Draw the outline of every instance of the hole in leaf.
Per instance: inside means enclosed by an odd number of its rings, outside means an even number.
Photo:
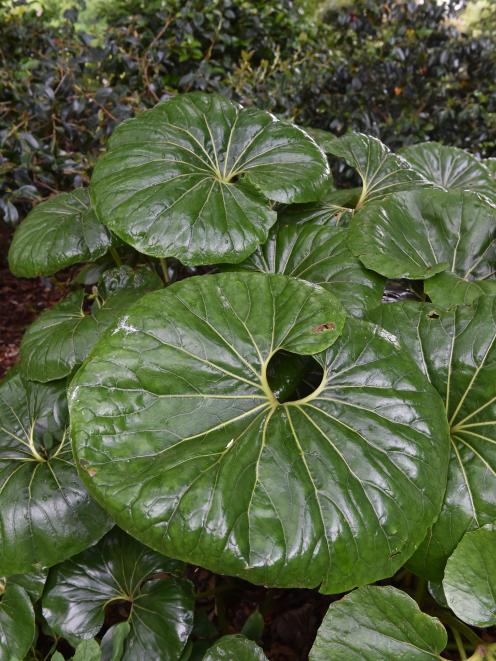
[[[431,311],[426,315],[428,319],[437,319],[439,318],[439,314],[435,311]]]
[[[321,384],[324,372],[322,367],[313,356],[304,356],[282,350],[275,353],[268,363],[267,370],[267,382],[277,400],[282,403],[298,400],[313,393]]]

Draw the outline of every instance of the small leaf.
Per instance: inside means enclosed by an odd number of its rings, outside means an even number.
[[[438,620],[421,612],[416,602],[406,594],[393,587],[366,586],[358,589],[330,605],[309,655],[309,661],[397,661],[403,659],[410,661],[430,661],[440,658],[439,654],[445,647],[448,641],[446,631]]]
[[[248,617],[245,622],[242,628],[241,633],[249,639],[255,641],[260,640],[263,634],[264,626],[264,620],[263,616],[258,609],[251,613]]]
[[[123,661],[133,661],[138,658],[159,658],[165,661],[179,659],[193,626],[194,598],[192,584],[187,580],[167,575],[178,571],[180,563],[169,559],[142,545],[115,527],[98,544],[57,566],[50,572],[43,598],[43,614],[49,624],[55,632],[70,639],[85,639],[97,635],[104,623],[106,607],[113,602],[123,602],[130,611],[128,620],[130,629],[127,635],[125,627],[111,629],[103,648],[105,660],[110,659],[119,647],[124,645]]]
[[[465,532],[496,520],[496,400],[494,387],[496,362],[496,297],[480,297],[470,306],[463,306],[447,311],[433,305],[425,305],[411,302],[383,305],[368,317],[398,337],[424,372],[443,399],[450,426],[450,441],[451,451],[447,488],[441,513],[424,541],[409,562],[414,571],[433,581],[441,582],[446,561],[453,552]]]
[[[20,369],[25,377],[37,381],[46,382],[62,378],[71,374],[74,369],[82,363],[101,335],[117,322],[131,304],[139,300],[150,287],[163,286],[152,276],[132,274],[125,277],[129,287],[122,288],[122,282],[116,282],[125,276],[108,275],[103,288],[107,292],[116,291],[107,297],[103,304],[94,303],[90,314],[86,314],[83,308],[84,298],[84,291],[80,290],[73,293],[52,308],[45,311],[30,325],[22,339],[20,350],[21,360]]]
[[[76,648],[74,656],[72,657],[72,661],[101,661],[101,651],[99,646],[96,640],[85,640],[79,644]]]
[[[125,649],[125,643],[127,638],[130,633],[131,628],[128,620],[114,625],[106,632],[102,639],[101,645],[102,661],[121,661],[124,655]]]
[[[62,193],[36,206],[19,226],[16,231],[9,250],[9,265],[12,272],[19,277],[35,277],[41,275],[49,275],[68,266],[85,261],[94,261],[106,253],[111,244],[111,238],[109,232],[97,219],[91,207],[87,189],[79,188],[70,193]]]
[[[268,200],[285,203],[319,200],[330,173],[325,155],[311,138],[298,127],[276,120],[273,115],[253,108],[243,109],[221,96],[196,92],[172,98],[120,125],[111,138],[108,151],[96,164],[91,183],[91,191],[98,217],[125,241],[141,252],[158,257],[175,257],[188,265],[239,262],[266,240],[268,231],[277,218]]]
[[[496,279],[476,280],[466,280],[458,276],[451,272],[446,271],[426,280],[424,284],[424,291],[429,297],[434,304],[446,307],[454,305],[467,304],[473,303],[475,299],[485,295],[496,295]]]
[[[16,574],[8,577],[9,584],[14,583],[24,588],[31,598],[34,604],[40,598],[44,588],[47,576],[47,571],[43,569],[38,569],[37,571],[27,574]]]
[[[405,159],[393,153],[377,138],[360,133],[351,133],[326,144],[326,152],[344,159],[348,165],[356,170],[362,181],[362,192],[356,207],[362,207],[365,202],[369,203],[373,200],[380,199],[393,192],[411,190],[430,185],[423,176],[413,169]]]
[[[67,427],[66,382],[54,382],[46,386],[26,380],[15,370],[0,384],[0,575],[8,576],[21,573],[39,572],[41,567],[49,567],[80,551],[98,540],[108,528],[109,520],[102,510],[89,497],[78,476],[73,462]],[[53,449],[48,452],[42,445],[43,434],[48,431],[57,439]]]
[[[427,279],[443,271],[450,271],[466,280],[475,280],[489,277],[493,274],[496,255],[496,207],[475,193],[455,190],[448,191],[422,189],[408,192],[395,193],[382,201],[368,204],[354,215],[350,228],[350,248],[365,266],[389,278]]]
[[[4,591],[0,596],[0,660],[5,661],[10,661],[15,657],[24,659],[32,644],[35,634],[35,617],[29,594],[19,585],[8,581]]]
[[[341,305],[329,292],[314,284],[286,276],[251,273],[225,273],[187,279],[145,297],[130,310],[119,330],[102,338],[71,384],[71,417],[75,451],[87,468],[82,476],[90,491],[131,535],[173,557],[266,585],[316,587],[325,592],[340,592],[361,583],[391,575],[410,556],[439,512],[444,493],[449,449],[448,429],[441,399],[391,333],[356,319],[345,320]],[[322,371],[319,386],[301,400],[277,401],[266,377],[272,358],[279,352],[308,355],[323,352],[315,358]]]
[[[489,170],[484,163],[465,150],[456,147],[446,146],[436,142],[428,142],[409,146],[401,150],[401,155],[410,163],[412,167],[433,184],[448,189],[454,189],[469,190],[496,198],[496,186]]]
[[[466,533],[447,562],[443,583],[444,591],[448,605],[461,620],[473,626],[480,627],[490,627],[496,625],[496,524],[488,524],[476,530]]]
[[[384,289],[385,279],[375,273],[366,269],[348,248],[348,228],[329,224],[321,225],[319,220],[309,220],[302,225],[278,223],[271,231],[267,242],[241,264],[229,268],[233,270],[245,270],[269,273],[280,273],[310,281],[322,286],[338,298],[349,313],[363,317],[367,310],[376,307],[380,302]]]
[[[227,635],[218,640],[213,646],[209,648],[202,661],[267,661],[267,658],[260,647],[250,640],[241,635]]]

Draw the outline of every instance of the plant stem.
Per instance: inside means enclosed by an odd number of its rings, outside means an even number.
[[[117,250],[112,245],[110,248],[110,253],[115,263],[118,267],[122,266],[122,261],[119,255]]]
[[[163,276],[163,279],[165,284],[169,284],[170,281],[168,273],[168,267],[167,262],[165,258],[160,258],[160,263]]]
[[[460,634],[476,648],[484,643],[482,639],[469,627],[460,621],[456,617],[445,611],[435,611],[434,615],[440,619],[443,623],[452,629],[456,629]]]
[[[457,648],[461,661],[465,661],[467,659],[467,655],[463,644],[462,638],[459,632],[456,628],[451,627],[451,629]]]

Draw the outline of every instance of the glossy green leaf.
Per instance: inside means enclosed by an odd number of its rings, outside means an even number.
[[[122,266],[111,268],[104,271],[98,281],[98,289],[104,299],[115,294],[119,291],[129,289],[136,289],[145,292],[163,287],[163,282],[156,272],[146,267],[139,267],[134,269],[127,265]]]
[[[421,612],[416,602],[406,594],[393,587],[368,586],[356,590],[342,599],[331,604],[320,628],[309,656],[310,661],[391,661],[431,661],[440,659],[439,653],[444,649],[448,641],[446,631],[440,621]]]
[[[213,646],[209,648],[202,661],[267,661],[267,658],[260,647],[257,644],[241,635],[227,635],[218,640]]]
[[[340,139],[336,135],[329,131],[321,129],[310,127],[302,127],[317,143],[326,153],[332,153],[330,150],[335,142]]]
[[[443,583],[444,591],[448,605],[461,620],[473,626],[482,627],[488,627],[496,625],[496,524],[489,524],[476,530],[466,533],[452,555],[447,562]]]
[[[241,633],[249,639],[255,641],[260,640],[263,634],[264,627],[265,625],[264,618],[261,612],[257,609],[250,614],[246,620],[242,628]]]
[[[121,661],[125,651],[125,646],[126,640],[131,630],[131,627],[128,620],[114,625],[106,632],[102,639],[101,645],[102,661]]]
[[[153,551],[115,528],[96,545],[56,567],[50,572],[43,598],[43,614],[51,628],[60,635],[78,639],[86,639],[96,636],[104,623],[106,606],[114,602],[126,602],[130,609],[129,620],[130,630],[125,639],[122,661],[132,661],[136,659],[159,658],[164,661],[179,659],[193,626],[194,593],[192,584],[187,580],[168,575],[180,569],[180,564]]]
[[[170,99],[118,127],[110,140],[108,152],[97,162],[91,184],[92,195],[99,218],[123,239],[141,252],[158,257],[174,256],[189,265],[240,261],[264,241],[277,216],[267,200],[285,203],[319,200],[330,173],[325,155],[311,138],[297,127],[277,120],[269,113],[252,108],[243,109],[221,96],[195,92]]]
[[[50,199],[37,205],[17,228],[9,250],[9,265],[12,272],[19,277],[33,277],[41,275],[49,275],[68,266],[85,261],[94,261],[106,253],[111,244],[111,237],[106,227],[100,223],[91,207],[88,190],[80,188],[68,193],[61,193]]]
[[[358,259],[350,251],[348,245],[348,228],[329,224],[321,225],[319,220],[310,220],[303,225],[278,223],[271,231],[268,241],[244,262],[231,268],[268,273],[280,273],[310,281],[322,286],[338,298],[349,313],[362,317],[367,310],[376,307],[380,302],[384,289],[385,280],[380,276],[364,268]]]
[[[353,252],[367,268],[374,270],[389,278],[427,279],[439,272],[450,271],[466,280],[482,279],[493,274],[496,255],[496,208],[474,192],[429,190],[422,190],[397,193],[380,202],[368,205],[354,215],[350,228],[350,245]]]
[[[474,280],[467,280],[447,271],[447,272],[440,273],[425,281],[424,286],[424,291],[429,297],[434,304],[446,307],[453,305],[466,304],[474,303],[475,299],[485,295],[487,296],[496,295],[496,279]]]
[[[8,577],[9,584],[14,583],[24,588],[31,598],[33,603],[39,600],[44,588],[47,576],[47,570],[43,569],[39,569],[35,572],[32,572],[28,574],[19,574],[13,575]]]
[[[496,188],[489,170],[484,163],[468,152],[456,147],[446,146],[436,142],[427,142],[406,147],[400,153],[411,165],[417,171],[433,184],[448,189],[455,189],[470,190],[496,198]]]
[[[332,191],[327,193],[317,202],[306,204],[289,205],[278,214],[278,219],[281,224],[293,224],[291,223],[303,224],[307,222],[318,222],[323,225],[328,225],[330,224],[343,226],[348,224],[354,209],[360,197],[361,192],[361,188],[355,188]]]
[[[399,351],[394,336],[359,320],[349,318],[340,337],[344,316],[336,299],[317,285],[280,275],[226,273],[184,280],[160,292],[149,294],[131,309],[115,333],[102,339],[73,381],[70,398],[74,445],[87,486],[114,516],[121,527],[157,550],[219,572],[241,576],[265,585],[317,587],[324,592],[337,592],[393,574],[416,548],[441,507],[449,448],[448,433],[441,400],[406,354]],[[281,350],[304,355],[326,350],[318,359],[325,372],[318,389],[302,400],[279,404],[268,386],[266,374],[272,355]]]
[[[100,648],[96,640],[85,640],[79,644],[76,648],[74,656],[72,657],[72,661],[101,661],[101,653]]]
[[[362,181],[362,192],[356,207],[360,207],[376,199],[381,199],[392,192],[415,189],[429,185],[425,178],[411,167],[407,161],[391,151],[377,138],[360,133],[350,133],[336,140],[326,143],[326,152],[345,160],[348,165],[356,170]]]
[[[67,427],[68,423],[64,381],[43,385],[26,380],[15,370],[0,384],[0,576],[38,571],[40,567],[51,566],[80,551],[100,538],[108,528],[108,519],[99,506],[90,499],[74,468]]]
[[[25,377],[36,381],[47,382],[68,376],[75,368],[81,364],[101,335],[114,324],[122,316],[129,306],[139,300],[149,288],[137,288],[133,287],[121,288],[123,279],[114,273],[107,276],[103,283],[103,291],[116,291],[103,301],[98,300],[94,302],[88,315],[84,309],[85,295],[83,290],[76,291],[52,308],[45,311],[27,330],[22,340],[20,350],[21,360],[20,369]],[[158,285],[151,273],[148,280],[148,276],[138,277],[137,283]],[[135,280],[127,281],[131,285]]]
[[[30,648],[35,635],[35,616],[29,595],[21,586],[8,582],[4,591],[0,590],[0,661],[10,661],[14,658],[24,659]]]
[[[449,312],[435,306],[410,303],[384,305],[371,315],[371,319],[395,334],[409,350],[444,400],[451,431],[451,455],[447,491],[440,516],[410,563],[415,571],[434,581],[441,582],[445,564],[466,531],[496,520],[496,394],[494,385],[496,381],[496,297],[478,298],[472,306],[461,306]]]
[[[490,172],[494,181],[496,178],[496,157],[490,157],[492,158],[483,159],[483,163]]]

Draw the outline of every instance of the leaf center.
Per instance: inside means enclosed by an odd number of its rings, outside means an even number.
[[[320,388],[324,375],[324,371],[322,367],[313,356],[296,354],[283,350],[279,350],[272,355],[266,367],[266,381],[277,403],[282,404],[301,400],[310,396]]]

